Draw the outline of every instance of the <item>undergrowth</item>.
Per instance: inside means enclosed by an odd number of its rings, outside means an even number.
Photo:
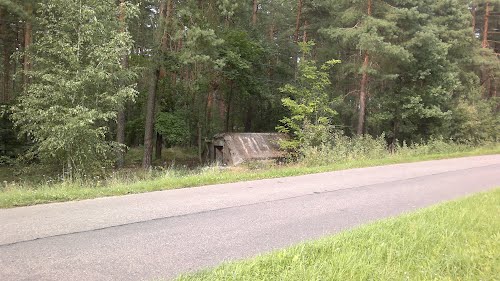
[[[190,168],[186,165],[173,165],[157,168],[147,171],[131,167],[121,170],[111,172],[104,176],[90,176],[83,179],[65,180],[60,178],[44,177],[33,179],[29,178],[11,181],[4,179],[0,179],[0,208],[6,208],[54,202],[70,201],[164,190],[243,181],[301,175],[347,169],[418,161],[500,153],[500,145],[496,143],[485,144],[478,147],[473,145],[448,143],[442,140],[434,140],[424,145],[404,145],[397,147],[394,153],[390,153],[385,147],[382,138],[375,139],[367,137],[352,139],[344,137],[339,137],[334,147],[325,147],[307,148],[302,151],[303,155],[298,162],[281,165],[270,163],[252,163],[236,168],[213,166]],[[10,168],[0,168],[0,177],[8,174]]]

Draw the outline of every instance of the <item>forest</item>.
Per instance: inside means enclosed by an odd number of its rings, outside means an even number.
[[[53,167],[56,172],[72,176],[99,171],[103,168],[124,167],[127,153],[139,150],[141,161],[137,165],[149,170],[161,158],[163,150],[174,147],[188,148],[202,162],[205,142],[219,132],[284,132],[292,138],[282,145],[297,159],[307,152],[304,147],[320,149],[332,142],[363,138],[382,142],[388,151],[403,147],[424,144],[436,139],[459,144],[479,145],[485,142],[497,142],[500,138],[500,1],[465,0],[155,0],[0,0],[0,166],[19,162]]]

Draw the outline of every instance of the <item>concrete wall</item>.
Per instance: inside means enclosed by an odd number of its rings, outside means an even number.
[[[219,162],[220,164],[232,166],[238,165],[248,161],[254,161],[270,159],[276,159],[284,157],[285,153],[279,149],[279,141],[286,138],[287,135],[275,133],[229,133],[225,134],[220,134],[215,136],[213,141],[209,144],[212,152],[210,157],[212,162],[213,161]]]

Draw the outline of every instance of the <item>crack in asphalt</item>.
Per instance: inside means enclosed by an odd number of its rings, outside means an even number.
[[[488,165],[468,168],[425,175],[413,177],[397,180],[371,184],[341,188],[333,190],[318,191],[300,195],[277,199],[263,201],[247,204],[237,205],[189,213],[163,217],[150,219],[146,220],[126,223],[87,230],[78,231],[47,236],[41,237],[4,244],[0,244],[0,248],[6,248],[6,247],[48,239],[75,235],[84,233],[88,233],[117,228],[146,223],[165,220],[192,216],[220,211],[264,204],[275,202],[285,201],[305,197],[314,196],[352,190],[363,190],[390,183],[399,183],[407,181],[417,180],[423,178],[455,173],[460,172],[486,168],[498,166],[500,169],[500,164],[492,164]]]

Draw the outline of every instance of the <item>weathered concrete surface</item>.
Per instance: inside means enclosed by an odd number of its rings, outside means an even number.
[[[470,194],[500,186],[500,155],[367,168],[287,178],[239,183],[100,199],[4,210],[0,210],[0,280],[150,280],[157,277],[172,278],[180,273],[216,265],[222,261],[238,259],[330,234],[361,224]]]
[[[280,151],[279,141],[285,139],[287,135],[275,133],[224,133],[215,136],[210,148],[212,161],[217,161],[225,165],[238,165],[248,161],[264,160],[271,159],[276,159],[284,157],[285,153],[281,150]]]

